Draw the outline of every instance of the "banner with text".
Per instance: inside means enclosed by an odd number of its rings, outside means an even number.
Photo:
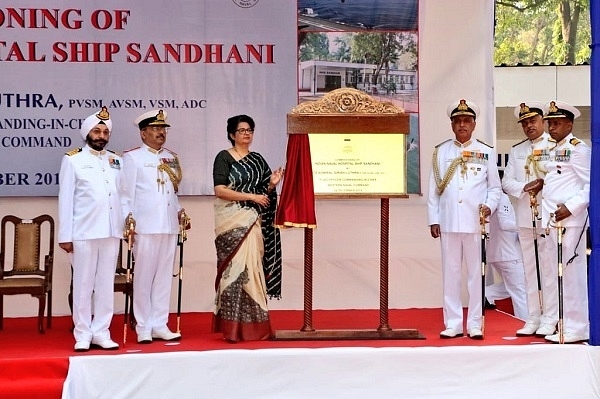
[[[0,92],[0,196],[53,196],[58,194],[58,174],[62,155],[70,149],[84,144],[79,132],[81,121],[106,105],[113,121],[113,131],[107,148],[119,152],[139,146],[141,142],[139,131],[132,120],[148,110],[161,109],[167,112],[170,129],[165,146],[179,154],[184,176],[180,195],[209,195],[213,193],[212,164],[217,152],[230,146],[226,133],[226,118],[243,113],[255,118],[256,128],[252,150],[260,152],[274,169],[285,162],[286,134],[286,113],[296,105],[297,31],[296,3],[277,0],[181,0],[176,2],[156,0],[100,1],[49,0],[42,7],[16,0],[0,7],[0,69],[3,83]]]

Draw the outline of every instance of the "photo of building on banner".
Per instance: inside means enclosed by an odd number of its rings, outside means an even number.
[[[417,22],[418,0],[392,0],[378,1],[368,0],[350,1],[328,0],[298,0],[298,102],[313,101],[334,90],[342,88],[353,88],[363,91],[377,101],[392,103],[410,115],[410,132],[405,141],[407,156],[407,193],[421,193],[418,118],[418,39]]]

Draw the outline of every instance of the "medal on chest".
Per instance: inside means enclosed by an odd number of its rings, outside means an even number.
[[[462,177],[466,179],[468,170],[472,170],[471,171],[475,177],[480,171],[481,173],[482,168],[477,166],[466,167],[467,164],[486,164],[489,158],[489,154],[477,151],[464,150],[461,155],[464,167],[461,171]]]
[[[116,158],[111,156],[108,159],[109,166],[114,169],[121,169],[119,159]]]
[[[177,194],[179,185],[182,179],[182,172],[177,158],[161,158],[160,163],[157,168],[157,183],[159,192],[164,192],[164,187],[167,181],[166,178],[170,180],[173,186],[175,192]]]
[[[542,166],[540,162],[544,162],[550,160],[550,153],[546,147],[542,149],[533,149],[531,154],[527,156],[526,162],[524,167],[526,176],[535,176],[539,178],[543,177],[547,172]]]
[[[571,149],[566,149],[562,150],[558,150],[555,152],[554,161],[557,162],[570,162],[571,153]]]

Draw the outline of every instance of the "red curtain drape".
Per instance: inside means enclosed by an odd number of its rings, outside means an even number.
[[[290,134],[288,138],[285,173],[282,190],[276,216],[275,224],[280,228],[291,227],[316,228],[316,220],[311,158],[308,134]]]

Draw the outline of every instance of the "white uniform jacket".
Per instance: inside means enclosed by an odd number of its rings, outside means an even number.
[[[443,179],[452,162],[459,158],[463,160],[462,164],[458,165],[454,173],[449,178],[448,183],[443,193],[439,195],[433,166],[430,178],[428,204],[428,213],[429,225],[439,224],[441,232],[448,233],[480,233],[479,210],[479,204],[485,204],[494,213],[501,193],[501,185],[497,169],[496,154],[492,147],[478,140],[471,140],[463,145],[454,140],[448,140],[437,146],[437,153],[436,160],[439,171],[439,179]]]
[[[516,199],[515,205],[515,209],[517,220],[519,227],[532,227],[532,217],[529,194],[524,192],[523,189],[526,184],[538,178],[545,179],[546,169],[546,164],[550,157],[549,150],[556,144],[550,137],[548,133],[544,132],[539,138],[533,141],[527,139],[516,144],[511,149],[508,162],[504,171],[504,175],[502,181],[502,187],[505,192]],[[537,199],[539,205],[541,197],[539,193]],[[539,207],[538,210],[541,216],[541,210]]]
[[[514,209],[507,194],[502,193],[496,210],[490,218],[489,229],[489,239],[486,253],[488,262],[517,261],[522,261],[521,247],[519,246],[518,231]]]
[[[547,173],[542,194],[542,222],[545,227],[551,213],[555,212],[558,203],[563,203],[568,209],[573,214],[562,221],[562,226],[585,226],[589,201],[591,155],[590,147],[582,141],[570,134],[550,151],[550,160],[546,165]]]
[[[123,169],[119,183],[121,193],[123,217],[131,213],[136,221],[135,231],[139,234],[178,234],[179,230],[178,212],[181,208],[174,186],[168,174],[158,167],[162,164],[168,166],[174,174],[181,176],[181,168],[176,154],[166,148],[162,148],[157,151],[143,144],[142,146],[124,153],[123,158]]]
[[[110,151],[96,151],[87,146],[82,148],[70,151],[63,157],[59,177],[58,216],[59,221],[58,236],[58,243],[72,242],[76,240],[83,240],[113,237],[123,237],[123,223],[119,193],[117,187],[117,181],[122,165],[122,157]]]

